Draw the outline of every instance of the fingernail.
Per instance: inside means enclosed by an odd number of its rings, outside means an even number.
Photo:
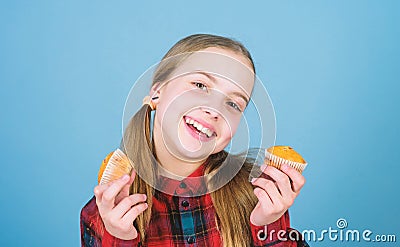
[[[146,200],[147,199],[147,195],[143,194],[143,200]]]
[[[254,183],[256,180],[256,178],[252,178],[251,181],[251,183]]]
[[[263,164],[263,166],[262,164],[260,168],[262,172],[263,171],[266,169],[267,165]]]
[[[124,175],[122,178],[123,181],[128,181],[129,180],[129,176],[128,175]]]

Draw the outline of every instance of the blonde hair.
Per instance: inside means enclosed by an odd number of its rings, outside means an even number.
[[[250,228],[250,215],[257,202],[257,198],[253,193],[253,186],[248,181],[250,172],[252,168],[252,160],[248,158],[243,165],[243,159],[238,156],[229,155],[225,150],[218,153],[210,155],[206,163],[205,174],[209,174],[221,167],[226,161],[230,169],[238,169],[240,171],[225,185],[215,191],[211,188],[216,188],[217,181],[223,180],[224,172],[217,172],[207,183],[216,213],[216,223],[218,228],[221,233],[222,241],[224,246],[250,246],[252,239]],[[134,223],[140,233],[141,239],[144,242],[146,238],[146,228],[150,221],[151,216],[152,200],[154,193],[154,188],[149,184],[154,184],[156,177],[156,160],[150,132],[151,110],[150,106],[146,104],[133,116],[125,130],[121,147],[134,163],[134,169],[142,176],[137,176],[131,188],[130,193],[143,193],[147,194],[148,209],[142,214],[138,216]],[[251,65],[255,74],[255,67],[251,56],[248,50],[240,43],[232,39],[220,36],[207,34],[195,34],[182,39],[175,44],[164,56],[153,77],[153,85],[158,82],[164,81],[172,72],[176,68],[177,64],[169,63],[167,58],[186,53],[198,51],[211,47],[217,47],[233,51],[246,57]],[[141,177],[146,177],[147,184]]]

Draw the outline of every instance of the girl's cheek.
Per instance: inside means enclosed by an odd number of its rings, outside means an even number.
[[[229,134],[233,136],[235,134],[240,122],[240,116],[230,116],[226,118],[227,120],[226,124],[226,128],[227,130],[228,128]]]

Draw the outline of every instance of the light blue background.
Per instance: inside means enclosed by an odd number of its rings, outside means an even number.
[[[174,43],[184,36],[201,32],[225,35],[242,41],[252,53],[260,77],[266,85],[275,107],[277,119],[277,144],[291,145],[303,155],[310,164],[304,174],[308,181],[291,210],[292,226],[300,230],[336,228],[336,220],[343,217],[348,221],[348,229],[369,229],[376,234],[396,234],[399,243],[400,237],[398,177],[399,173],[399,134],[400,8],[399,1],[270,1],[255,3],[224,1],[201,1],[191,2],[149,1],[145,3],[132,1],[2,1],[0,9],[0,93],[1,113],[0,144],[2,157],[1,186],[1,215],[0,246],[76,246],[80,245],[79,226],[80,208],[91,198],[101,160],[118,145],[121,137],[122,112],[126,97],[132,84],[148,67],[157,62]],[[379,246],[373,243],[347,243],[326,241],[309,244],[313,246]],[[396,246],[387,243],[380,246]]]

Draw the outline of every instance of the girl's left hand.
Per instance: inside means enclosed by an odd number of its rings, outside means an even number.
[[[282,165],[281,170],[271,166],[267,166],[264,164],[261,168],[262,172],[270,177],[275,181],[260,177],[253,179],[252,184],[258,187],[254,188],[254,193],[259,200],[251,214],[250,219],[253,224],[257,226],[267,225],[275,221],[281,217],[294,202],[305,182],[305,178],[297,171],[293,168],[287,165]]]

